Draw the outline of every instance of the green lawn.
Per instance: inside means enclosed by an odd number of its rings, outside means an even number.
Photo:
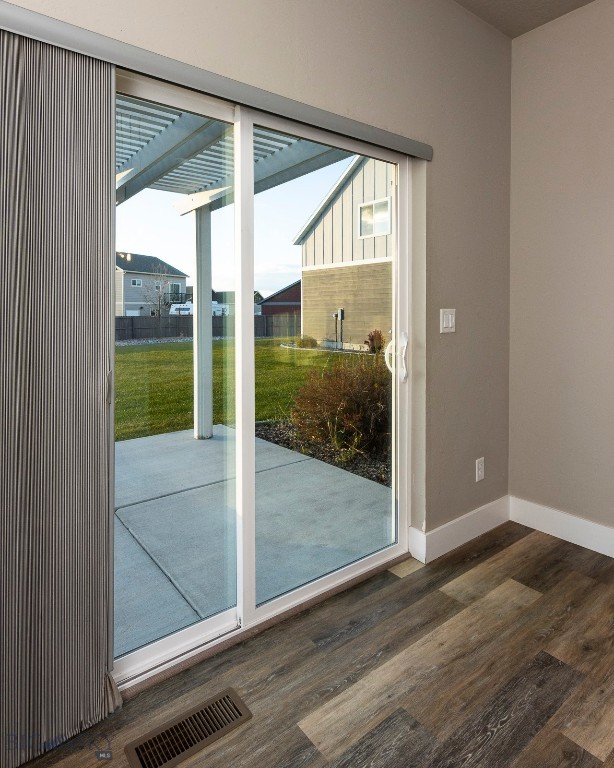
[[[116,347],[115,370],[115,427],[116,441],[191,428],[193,424],[193,363],[192,342]],[[256,420],[278,419],[288,414],[294,394],[303,383],[309,370],[314,367],[325,368],[335,355],[319,351],[287,349],[280,346],[282,339],[257,339],[255,353],[256,377]],[[213,341],[213,393],[214,423],[234,424],[234,342],[230,340]]]

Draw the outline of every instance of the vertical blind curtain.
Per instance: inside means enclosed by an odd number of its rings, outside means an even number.
[[[0,30],[0,650],[0,764],[15,767],[105,717],[112,706],[108,692],[110,569],[109,428],[110,411],[106,389],[110,357],[111,297],[114,245],[113,111],[114,71],[109,64]]]

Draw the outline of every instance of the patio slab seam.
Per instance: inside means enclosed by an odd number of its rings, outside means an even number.
[[[118,487],[130,483],[115,512],[123,532],[169,588],[198,621],[236,604],[236,580],[233,476],[223,475],[229,464],[224,459],[226,429],[215,427],[218,439],[196,442],[189,430],[135,441],[136,455],[126,443],[115,457],[120,469]],[[315,458],[257,438],[256,442],[257,482],[256,580],[258,605],[390,545],[394,537],[391,491],[375,482]],[[130,593],[136,607],[127,609],[144,615],[149,624],[153,597],[148,580],[136,579],[137,590]],[[132,645],[129,612],[122,619],[127,649]],[[129,568],[122,578],[129,579]]]
[[[139,537],[116,512],[115,516],[126,530],[166,578],[173,587],[197,615],[202,619],[205,617],[189,596],[184,593],[176,581],[151,552]]]
[[[137,506],[144,503],[156,501],[160,499],[180,495],[186,492],[192,491],[235,480],[236,476],[232,475],[224,478],[193,486],[179,489],[166,493],[161,493],[155,496],[138,500],[115,507],[115,513],[133,506]],[[292,464],[296,464],[308,461],[316,461],[312,457],[304,456],[305,457],[273,467],[266,467],[256,471],[256,474],[281,469]]]

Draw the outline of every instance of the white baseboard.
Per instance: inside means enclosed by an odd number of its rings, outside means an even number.
[[[510,520],[517,522],[540,531],[614,558],[614,527],[590,521],[568,513],[510,495]]]
[[[413,558],[423,563],[428,562],[426,558],[426,534],[419,529],[414,527],[410,527],[409,532],[409,552]]]
[[[428,563],[507,521],[510,520],[611,557],[614,557],[614,527],[590,521],[574,515],[513,496],[506,495],[435,529],[426,533],[412,526],[409,531],[409,548],[411,556],[423,563]]]
[[[409,542],[411,556],[421,562],[428,563],[484,533],[509,520],[509,496],[506,495],[435,529],[426,533],[416,528],[410,528]]]

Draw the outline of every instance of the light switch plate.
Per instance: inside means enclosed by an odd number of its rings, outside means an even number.
[[[455,309],[440,309],[440,333],[455,333]]]

